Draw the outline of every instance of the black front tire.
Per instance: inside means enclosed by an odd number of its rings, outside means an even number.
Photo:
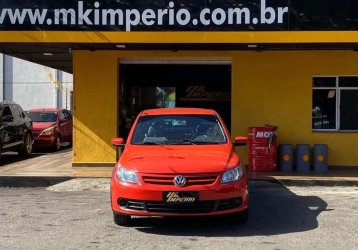
[[[113,216],[114,222],[116,225],[121,226],[128,225],[131,219],[131,216],[128,215],[118,214],[115,212],[113,212]]]
[[[31,155],[33,148],[33,143],[32,138],[30,134],[31,133],[26,133],[24,137],[23,145],[21,147],[18,152],[19,155],[23,157],[29,157]]]

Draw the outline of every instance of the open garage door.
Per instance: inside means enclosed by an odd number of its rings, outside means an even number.
[[[197,61],[184,60],[165,63],[162,61],[121,60],[120,69],[120,100],[121,110],[119,115],[121,121],[125,121],[125,124],[121,122],[122,127],[120,133],[127,135],[133,118],[143,109],[165,107],[191,107],[208,108],[216,110],[223,118],[230,131],[231,131],[231,63],[228,61],[203,61],[200,63]]]

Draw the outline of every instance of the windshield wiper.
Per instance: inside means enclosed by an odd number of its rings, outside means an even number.
[[[164,143],[150,142],[143,142],[142,145],[160,145]]]
[[[196,145],[197,144],[220,144],[220,142],[216,141],[194,141]]]
[[[184,140],[176,141],[172,141],[165,143],[167,144],[184,145],[188,145],[186,144],[190,145],[203,144],[219,144],[219,142],[215,141],[200,141],[189,139],[182,139]]]
[[[197,144],[193,142],[195,141],[188,139],[184,139],[182,140],[177,140],[166,142],[166,144],[170,144],[174,145],[172,144],[178,145]]]

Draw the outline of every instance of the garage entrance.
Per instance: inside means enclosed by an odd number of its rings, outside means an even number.
[[[231,132],[231,64],[225,64],[156,64],[126,63],[120,65],[120,86],[119,90],[120,102],[120,129],[119,133],[126,138],[133,120],[140,111],[150,108],[171,107],[189,107],[208,108],[216,110],[223,118]]]

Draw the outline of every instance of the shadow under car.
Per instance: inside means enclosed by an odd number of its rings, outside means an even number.
[[[169,217],[165,218],[155,217],[133,217],[131,222],[128,226],[145,233],[150,234],[180,236],[233,237],[278,235],[299,232],[309,231],[318,228],[318,223],[317,218],[320,213],[327,210],[327,202],[316,196],[298,196],[284,186],[277,182],[263,181],[249,181],[250,188],[249,219],[246,224],[236,224],[231,222],[227,216],[184,217]]]

